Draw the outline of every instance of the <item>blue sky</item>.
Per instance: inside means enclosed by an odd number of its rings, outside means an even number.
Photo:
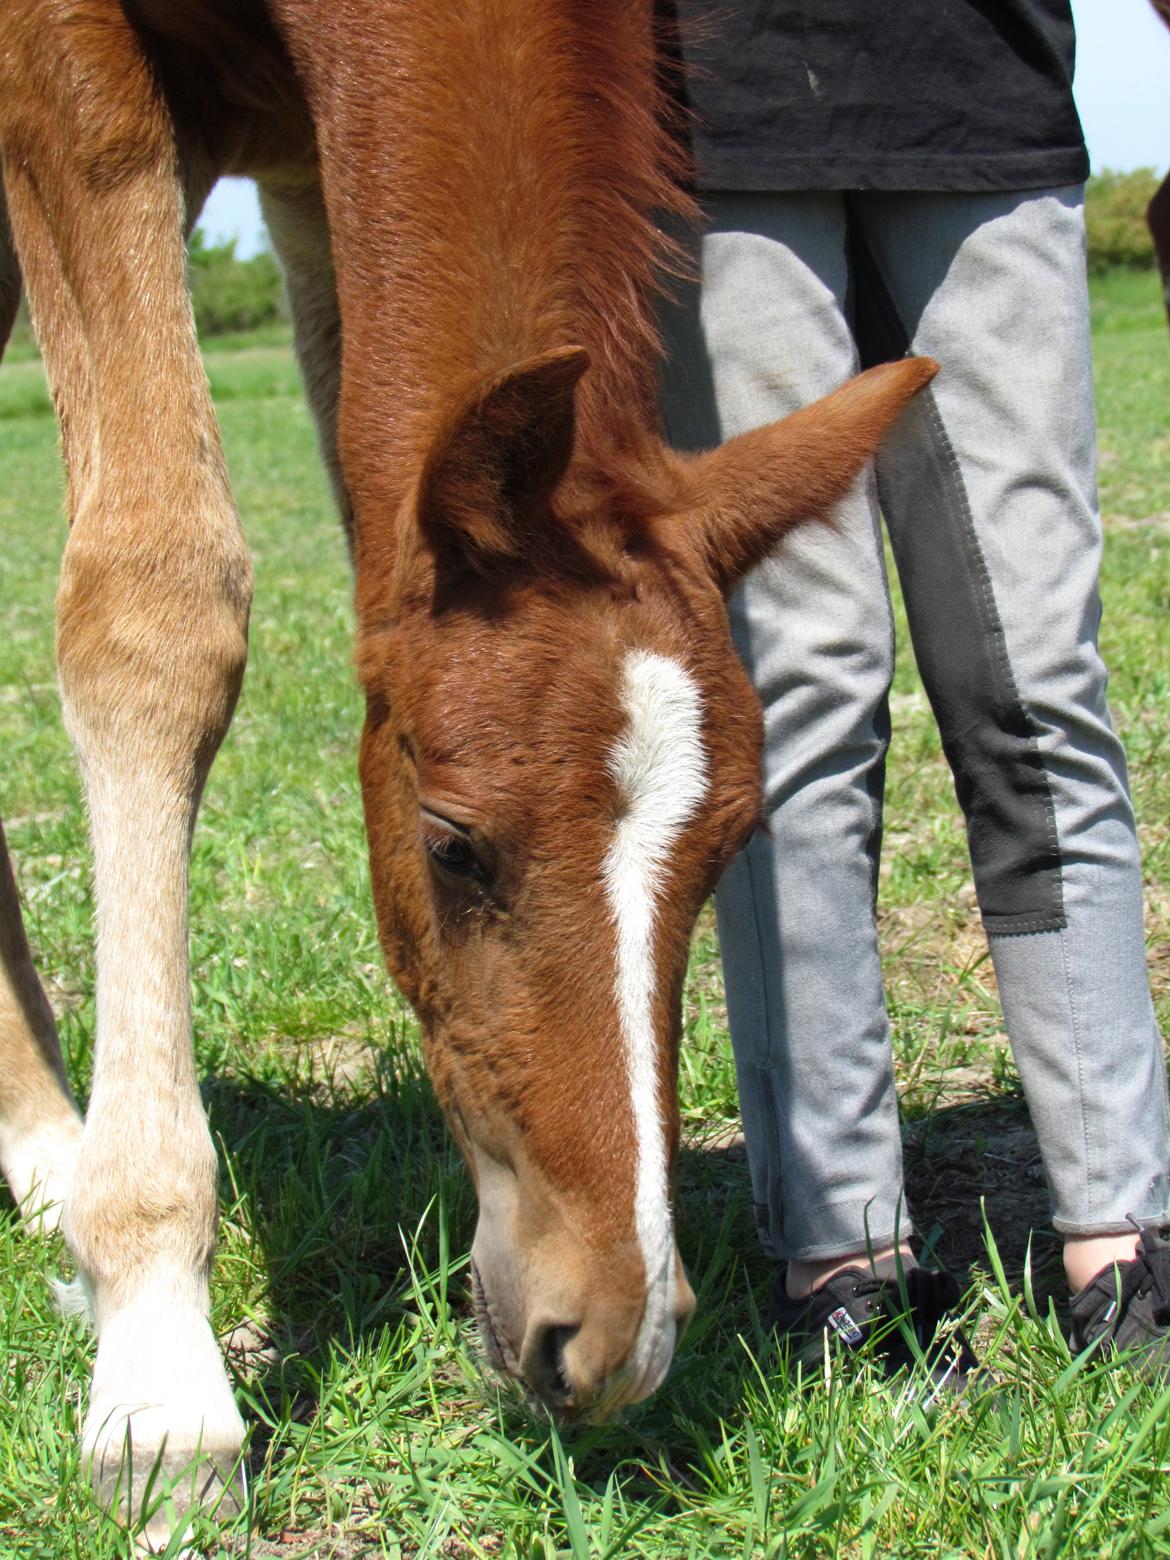
[[[1170,163],[1170,32],[1158,21],[1147,0],[1071,0],[1078,33],[1078,60],[1075,90],[1094,169],[1152,166],[1164,172]],[[262,229],[254,189],[247,180],[223,180],[213,193],[204,210],[202,224],[212,238],[237,237],[240,254],[253,253],[260,242]]]

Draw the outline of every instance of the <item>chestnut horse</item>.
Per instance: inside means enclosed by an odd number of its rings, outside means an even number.
[[[287,275],[298,353],[353,550],[359,669],[367,700],[360,764],[378,926],[390,968],[420,1016],[431,1075],[479,1194],[473,1288],[489,1354],[556,1412],[604,1415],[658,1387],[694,1302],[675,1247],[670,1186],[679,1125],[674,1090],[687,943],[700,905],[758,820],[761,716],[727,634],[724,595],[796,522],[826,513],[935,365],[911,360],[870,371],[814,407],[699,458],[673,455],[657,436],[653,286],[664,246],[652,214],[681,211],[657,88],[649,0],[267,0],[24,0],[0,31],[0,133],[13,244],[0,244],[0,324],[11,324],[20,263],[60,420],[71,518],[57,602],[63,711],[83,772],[92,835],[98,940],[96,1063],[85,1126],[67,1086],[50,1010],[30,962],[7,856],[0,857],[0,1162],[29,1224],[63,1222],[99,1334],[83,1446],[100,1499],[136,1517],[151,1476],[178,1477],[182,1500],[238,1500],[242,1426],[208,1320],[217,1161],[196,1088],[188,982],[186,879],[189,842],[207,770],[229,724],[244,670],[252,571],[227,480],[185,283],[184,234],[221,172],[252,174]]]

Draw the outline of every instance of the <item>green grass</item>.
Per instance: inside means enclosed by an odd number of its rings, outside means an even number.
[[[712,918],[700,922],[686,1002],[679,1229],[701,1308],[664,1391],[615,1426],[560,1437],[482,1369],[463,1289],[474,1204],[420,1065],[415,1024],[383,973],[373,929],[354,759],[361,711],[352,672],[347,564],[286,343],[270,332],[208,350],[230,466],[257,568],[250,665],[239,714],[213,772],[196,839],[192,871],[193,974],[200,1073],[224,1172],[213,1322],[226,1339],[251,1431],[252,1532],[204,1533],[207,1555],[632,1557],[1157,1555],[1170,1551],[1165,1492],[1170,1413],[1153,1391],[1069,1358],[1058,1312],[1043,1185],[1009,1057],[945,766],[908,651],[899,658],[881,917],[912,1191],[920,1224],[970,1282],[970,1315],[1000,1384],[994,1394],[926,1416],[866,1375],[799,1380],[773,1357],[758,1320],[771,1275],[754,1242]],[[79,1089],[87,1088],[93,1033],[92,915],[76,775],[60,722],[52,658],[53,593],[64,529],[55,430],[37,363],[26,353],[0,370],[0,799],[38,955]],[[1164,645],[1170,595],[1169,341],[1152,277],[1104,277],[1094,293],[1107,544],[1103,635],[1116,714],[1128,742],[1146,853],[1152,975],[1166,1023],[1170,916],[1170,670]],[[56,1315],[49,1280],[71,1270],[62,1244],[24,1240],[6,1203],[0,1227],[0,1559],[128,1556],[128,1541],[94,1510],[76,1465],[92,1342],[83,1325]],[[1034,1225],[1035,1284],[1025,1283],[1028,1231]],[[980,1192],[1002,1256],[984,1241]]]

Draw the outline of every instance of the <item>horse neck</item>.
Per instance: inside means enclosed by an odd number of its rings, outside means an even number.
[[[636,0],[457,0],[438,6],[399,4],[390,27],[374,25],[374,0],[350,0],[341,24],[313,5],[325,30],[311,87],[333,235],[343,327],[342,446],[361,529],[363,508],[385,515],[418,468],[438,419],[475,386],[523,359],[557,346],[583,345],[593,361],[579,392],[578,452],[593,463],[645,439],[656,425],[654,276],[663,242],[651,216],[683,203],[669,174],[672,142],[660,119],[649,3]]]

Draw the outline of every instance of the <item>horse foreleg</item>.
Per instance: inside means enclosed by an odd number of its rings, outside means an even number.
[[[11,235],[2,184],[0,184],[0,358],[2,358],[17,313],[21,292],[20,272]]]
[[[3,832],[0,826],[0,1168],[30,1230],[55,1229],[71,1182],[81,1137],[81,1119],[68,1088],[54,1018],[35,969],[24,930],[16,884]],[[21,296],[21,276],[3,188],[0,182],[0,357],[8,340]]]
[[[144,1519],[147,1492],[172,1488],[175,1509],[237,1501],[242,1426],[209,1322],[209,1279],[216,1224],[216,1156],[199,1098],[192,1046],[187,943],[187,866],[191,833],[208,768],[229,723],[243,673],[252,571],[232,502],[185,286],[180,161],[170,123],[121,7],[109,6],[101,27],[87,30],[63,7],[33,7],[5,38],[15,97],[0,92],[0,124],[13,229],[64,437],[72,519],[58,595],[58,658],[66,722],[80,760],[91,825],[97,924],[97,1038],[93,1084],[78,1164],[63,1223],[92,1305],[99,1341],[83,1445],[99,1498],[125,1519]],[[162,1509],[147,1523],[148,1542],[166,1541],[183,1519]]]
[[[317,425],[319,444],[351,551],[353,546],[353,516],[340,462],[337,425],[340,381],[341,326],[328,220],[320,184],[315,175],[260,182],[260,204],[270,236],[283,268],[294,329],[295,346],[308,401]]]
[[[1163,298],[1170,318],[1170,175],[1168,175],[1154,195],[1147,209],[1147,223],[1152,236],[1162,280]]]
[[[81,1119],[68,1088],[53,1015],[34,968],[23,926],[17,890],[2,827],[0,827],[0,1167],[30,1229],[56,1228],[71,1183],[82,1134]]]
[[[229,1512],[238,1504],[234,1470],[243,1429],[209,1323],[209,1279],[215,1241],[217,1160],[198,1092],[192,1047],[187,941],[187,868],[189,841],[206,769],[227,724],[242,666],[247,567],[242,557],[203,578],[208,559],[191,558],[186,578],[150,582],[145,559],[112,567],[95,516],[77,526],[65,555],[59,609],[60,662],[67,723],[83,769],[92,832],[98,944],[96,1064],[79,1164],[64,1227],[85,1279],[98,1331],[98,1347],[83,1443],[98,1497],[127,1520],[142,1516],[144,1495],[159,1470],[178,1485],[178,1506],[217,1504],[227,1486]],[[149,1530],[164,1539],[173,1528],[163,1512]]]

